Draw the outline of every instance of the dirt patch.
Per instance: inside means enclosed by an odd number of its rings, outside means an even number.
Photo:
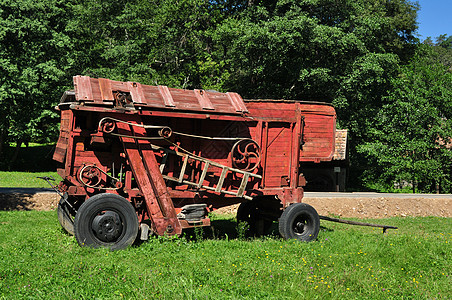
[[[315,207],[319,214],[328,216],[331,215],[349,218],[379,218],[415,216],[429,216],[452,217],[452,199],[442,198],[433,198],[429,199],[425,198],[397,198],[385,197],[373,198],[304,198],[303,201]]]
[[[25,194],[16,194],[18,193],[10,194],[0,194],[0,210],[53,210],[57,207],[59,199],[59,195],[55,193],[47,193]]]
[[[311,205],[317,210],[320,215],[331,216],[336,216],[348,218],[385,218],[399,216],[403,217],[408,216],[429,216],[452,217],[452,198],[418,198],[414,196],[410,198],[382,197],[339,197],[323,198],[305,197],[303,201]],[[60,197],[54,193],[38,193],[36,194],[0,194],[0,210],[52,210],[56,209]],[[235,214],[237,209],[238,205],[232,205],[218,210],[219,213],[228,213]]]
[[[303,202],[310,204],[318,211],[319,215],[330,216],[335,216],[347,218],[381,218],[415,216],[425,216],[452,217],[452,198],[404,198],[382,197],[349,197],[351,198],[342,197],[320,198],[304,197]],[[219,212],[224,213],[230,213],[235,214],[238,207],[238,204],[220,209]]]

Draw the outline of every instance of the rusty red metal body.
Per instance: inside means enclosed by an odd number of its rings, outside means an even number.
[[[121,82],[76,75],[74,79],[75,91],[69,91],[64,94],[58,108],[61,112],[61,131],[53,158],[63,166],[57,171],[63,179],[59,186],[59,191],[65,194],[59,208],[66,218],[77,223],[77,214],[85,202],[96,194],[116,194],[127,200],[133,206],[140,224],[148,224],[150,231],[159,234],[180,234],[183,228],[210,225],[207,212],[228,205],[245,202],[253,203],[252,211],[246,209],[245,220],[253,222],[257,220],[276,221],[291,203],[301,203],[305,181],[299,167],[305,162],[331,161],[334,151],[336,113],[331,104],[282,100],[243,100],[237,93],[222,93],[199,90],[187,90],[173,89],[163,86],[149,86],[131,82]],[[109,225],[108,220],[120,217],[119,209],[111,207],[110,219],[103,216],[104,210],[94,213],[92,224],[94,228]]]

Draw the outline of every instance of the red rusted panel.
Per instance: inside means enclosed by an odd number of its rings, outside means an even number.
[[[133,102],[139,104],[146,103],[146,102],[142,86],[140,83],[132,82],[128,82],[129,89]]]
[[[93,100],[93,96],[91,83],[91,79],[87,76],[75,76],[74,79],[74,85],[76,96],[75,96],[77,100],[82,101],[89,101]]]
[[[59,137],[53,157],[53,159],[61,163],[64,163],[70,136],[71,126],[72,128],[72,119],[73,121],[72,111],[62,111],[61,114],[60,133]]]
[[[237,112],[247,112],[247,109],[239,94],[230,92],[227,93],[227,95],[234,108],[235,108]]]
[[[296,122],[297,114],[297,110],[296,105],[299,105],[299,109],[303,122],[303,126],[301,129],[301,134],[302,144],[300,156],[300,161],[312,161],[316,162],[325,161],[330,161],[334,153],[334,147],[336,119],[336,114],[334,109],[331,105],[323,103],[300,102],[285,100],[246,100],[246,104],[249,110],[251,115],[267,120],[283,120]]]
[[[304,121],[305,125],[303,131],[303,136],[300,161],[313,161],[317,162],[322,161],[330,161],[334,155],[335,143],[335,119],[332,115],[312,114],[307,114]]]
[[[295,122],[295,102],[270,100],[245,100],[246,105],[250,115],[258,118],[264,120],[272,121]]]
[[[265,173],[265,180],[264,185],[266,188],[275,187],[281,187],[281,178],[285,177],[289,178],[290,173],[291,143],[292,138],[291,123],[271,122],[267,124],[267,140],[266,144],[262,144],[261,148],[265,151],[266,158]]]
[[[293,124],[292,129],[291,153],[290,188],[296,189],[299,185],[299,169],[300,147],[302,139],[302,135],[301,135],[304,124],[302,120],[301,111],[301,104],[296,102],[295,106],[296,112],[295,110],[296,123]]]
[[[112,91],[119,91],[126,92],[130,92],[130,87],[132,86],[128,83],[130,82],[122,82],[109,80]],[[105,100],[101,98],[100,98],[96,100],[99,101]],[[95,82],[95,79],[91,78],[92,81]],[[106,80],[108,80],[107,78]]]
[[[101,94],[101,99],[106,100],[113,101],[114,99],[114,98],[111,86],[111,81],[107,79],[99,78],[99,87]]]

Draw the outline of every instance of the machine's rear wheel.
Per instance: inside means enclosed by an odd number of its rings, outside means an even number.
[[[106,247],[112,250],[120,250],[132,245],[137,236],[139,227],[138,220],[134,207],[124,198],[118,195],[105,193],[96,195],[90,198],[80,206],[74,221],[75,236],[80,246],[99,247]]]
[[[247,222],[249,229],[249,235],[254,236],[260,236],[266,234],[269,230],[272,224],[272,221],[263,218],[259,212],[256,202],[252,201],[247,201],[242,203],[241,203],[237,211],[237,222]]]
[[[320,219],[318,214],[316,210],[311,206],[305,203],[295,203],[286,208],[282,214],[279,220],[279,231],[282,237],[286,239],[295,239],[307,242],[312,241],[316,239],[319,232],[320,226]]]

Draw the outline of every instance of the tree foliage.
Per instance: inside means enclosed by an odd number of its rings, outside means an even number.
[[[79,72],[98,77],[105,77],[118,80],[133,80],[148,84],[163,84],[176,87],[191,88],[202,85],[200,81],[199,61],[207,57],[212,46],[207,33],[215,24],[220,16],[220,12],[212,8],[210,2],[205,0],[189,0],[173,1],[169,0],[149,1],[137,0],[127,1],[87,0],[79,0],[74,7],[76,15],[70,23],[71,33],[76,41],[76,50],[71,54],[79,64]]]
[[[371,139],[363,143],[358,147],[360,152],[365,153],[373,163],[367,171],[373,175],[367,174],[367,178],[375,180],[379,178],[384,185],[389,186],[395,183],[402,184],[411,184],[413,191],[432,192],[440,189],[444,192],[452,192],[452,91],[452,73],[448,71],[447,66],[443,65],[430,47],[420,47],[419,51],[410,64],[401,68],[399,75],[392,80],[392,87],[376,117],[370,131]]]
[[[69,63],[66,59],[66,53],[70,47],[71,42],[65,32],[65,23],[70,14],[65,1],[55,0],[38,1],[24,0],[13,1],[3,0],[0,3],[0,155],[3,149],[1,146],[6,144],[10,141],[15,141],[19,144],[34,139],[45,141],[49,130],[56,130],[56,126],[49,125],[49,120],[55,120],[56,115],[53,111],[52,103],[54,103],[61,91],[55,90],[55,86],[60,86],[64,80]]]
[[[247,97],[262,97],[287,98],[307,100],[319,100],[346,104],[349,95],[342,90],[343,83],[350,80],[356,71],[355,64],[364,63],[369,58],[371,64],[378,64],[383,58],[375,60],[375,55],[388,55],[388,60],[403,59],[411,54],[414,38],[416,10],[415,6],[405,1],[354,1],[344,0],[340,1],[324,0],[286,1],[260,1],[242,12],[239,17],[231,16],[223,22],[214,33],[214,39],[219,47],[217,56],[224,61],[228,76],[225,79],[225,88],[229,89],[234,88]]]

